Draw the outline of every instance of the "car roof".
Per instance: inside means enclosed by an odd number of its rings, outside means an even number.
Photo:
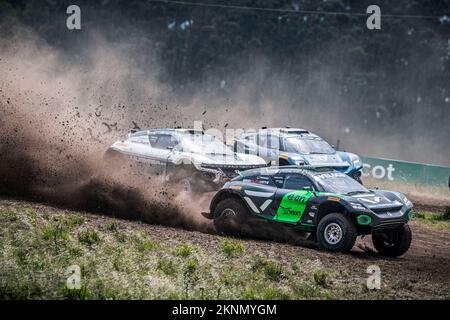
[[[332,168],[321,166],[311,166],[307,165],[303,166],[289,165],[291,166],[275,166],[252,169],[240,172],[240,177],[246,177],[259,174],[264,175],[269,175],[271,176],[282,173],[295,173],[308,175],[312,176],[329,172],[339,172]]]
[[[293,137],[298,136],[316,138],[321,138],[317,135],[305,129],[299,128],[262,128],[257,131],[253,132],[246,132],[241,135],[242,136],[251,135],[253,134],[268,135],[268,134],[280,136],[291,136]]]
[[[163,128],[161,129],[142,130],[140,131],[130,132],[129,136],[131,137],[135,137],[145,135],[154,134],[158,133],[159,134],[169,134],[173,133],[182,134],[192,134],[190,135],[197,134],[204,134],[203,130],[199,130],[184,128]]]

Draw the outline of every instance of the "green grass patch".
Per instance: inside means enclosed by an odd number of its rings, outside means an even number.
[[[315,284],[323,288],[327,288],[331,285],[331,281],[330,276],[326,271],[320,270],[316,270],[313,275],[313,277]]]
[[[289,294],[278,288],[272,287],[270,287],[263,290],[262,298],[264,299],[271,300],[290,300],[291,298],[291,296]]]
[[[259,297],[257,297],[257,293],[256,289],[252,288],[246,288],[243,292],[242,294],[242,298],[246,300],[255,300]]]
[[[0,213],[0,221],[3,222],[13,222],[18,220],[17,214],[15,211],[9,210],[1,210]]]
[[[106,225],[106,229],[109,231],[113,232],[117,232],[118,230],[119,225],[118,225],[117,221],[114,220],[110,222]]]
[[[91,247],[100,243],[101,241],[101,239],[97,231],[93,230],[83,230],[85,231],[80,231],[78,234],[78,241],[83,244],[87,246]]]
[[[298,299],[308,299],[318,297],[320,294],[320,289],[316,286],[306,282],[301,282],[301,283],[294,286],[294,291],[297,296]]]
[[[285,273],[284,268],[281,264],[275,263],[276,262],[261,257],[257,257],[254,261],[252,266],[252,270],[257,271],[263,271],[263,272],[267,278],[273,281],[278,281],[282,278],[285,277]]]
[[[178,257],[186,258],[193,254],[193,253],[195,250],[193,246],[189,245],[183,245],[179,247],[175,250],[175,256],[180,256]]]
[[[244,252],[244,246],[242,242],[234,239],[227,238],[222,242],[221,246],[222,252],[228,257],[236,257],[241,256]]]
[[[128,239],[128,235],[124,232],[116,231],[118,232],[114,232],[114,234],[115,240],[116,240],[120,243],[126,243]]]
[[[170,276],[172,277],[176,275],[176,269],[174,264],[173,261],[168,258],[162,258],[158,260],[157,266],[156,268],[164,273],[165,275]]]
[[[192,273],[196,271],[198,267],[198,260],[194,258],[192,258],[188,260],[186,264],[186,271]]]
[[[58,223],[54,224],[53,223],[43,227],[42,232],[42,237],[47,243],[52,245],[53,249],[57,252],[62,248],[69,239],[68,233],[67,232],[64,228],[62,224]]]
[[[441,215],[438,215],[437,219],[444,221],[450,221],[450,207],[446,207],[444,211]]]
[[[69,217],[64,220],[64,223],[67,227],[72,229],[81,226],[85,222],[85,218],[81,216],[75,215]]]
[[[90,299],[91,295],[86,286],[82,284],[81,288],[77,289],[76,288],[70,289],[66,287],[68,286],[64,286],[62,290],[62,293],[65,298],[69,300],[85,300]]]
[[[198,281],[199,277],[196,271],[197,271],[198,267],[199,267],[197,259],[193,258],[191,258],[186,262],[185,267],[185,269],[183,273],[183,281],[184,295],[186,299],[189,299],[190,295],[191,289]]]
[[[137,251],[141,253],[145,253],[151,251],[153,251],[159,249],[159,244],[155,241],[148,238],[144,235],[138,235],[133,238],[134,245]]]
[[[437,213],[426,211],[422,211],[414,212],[414,215],[413,220],[417,221],[417,222],[435,226],[446,229],[450,228],[450,208],[447,207],[443,213]]]

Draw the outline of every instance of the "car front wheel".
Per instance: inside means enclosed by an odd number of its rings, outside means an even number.
[[[400,227],[392,231],[372,235],[372,241],[376,249],[380,254],[391,257],[396,257],[404,254],[409,248],[411,244],[412,238],[412,233],[410,228],[408,224],[405,224]]]
[[[351,250],[356,240],[357,234],[356,228],[353,222],[346,216],[340,213],[331,213],[322,218],[319,223],[316,232],[316,237],[320,248],[325,250],[337,252],[347,252]]]

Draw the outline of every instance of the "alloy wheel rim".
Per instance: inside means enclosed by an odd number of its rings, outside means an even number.
[[[228,217],[232,217],[236,216],[236,212],[232,209],[231,208],[227,208],[222,211],[222,216],[228,218]]]
[[[324,238],[327,243],[331,245],[334,245],[340,242],[342,238],[343,234],[343,233],[342,229],[340,225],[336,223],[331,223],[326,226],[326,227],[324,231]]]

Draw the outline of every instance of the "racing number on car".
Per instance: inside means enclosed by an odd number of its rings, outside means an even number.
[[[302,216],[305,210],[307,202],[312,195],[312,192],[305,190],[298,191],[290,192],[284,195],[278,208],[277,213],[276,220],[287,222],[298,222]]]

